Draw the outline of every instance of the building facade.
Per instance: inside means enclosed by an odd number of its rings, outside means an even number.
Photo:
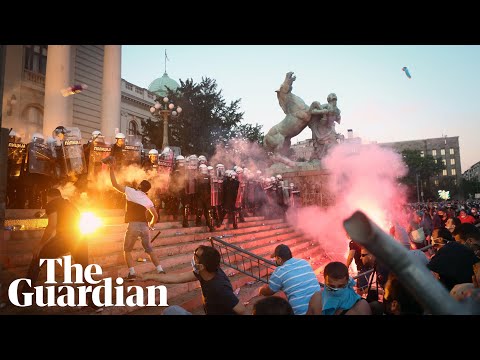
[[[416,150],[420,151],[421,156],[430,155],[437,161],[441,161],[446,167],[438,177],[434,181],[436,186],[438,184],[439,178],[450,176],[455,177],[455,183],[456,185],[460,184],[462,175],[461,168],[459,140],[458,135],[453,137],[445,137],[416,140],[385,143],[378,143],[378,145],[391,148],[401,153],[404,150]]]
[[[466,180],[473,181],[480,181],[480,161],[473,165],[467,170],[464,172],[463,176]]]
[[[295,144],[291,145],[291,147],[293,150],[295,154],[295,159],[298,161],[308,161],[310,158],[313,151],[313,140],[311,139],[305,139],[307,140],[300,141]]]
[[[34,133],[39,133],[49,137],[55,128],[60,125],[80,128],[84,141],[90,139],[92,131],[99,130],[107,137],[113,137],[118,131],[127,134],[138,134],[141,130],[141,121],[152,117],[150,109],[154,104],[157,96],[164,96],[164,85],[173,88],[178,84],[165,73],[162,77],[153,81],[150,87],[154,87],[156,91],[151,91],[133,84],[121,78],[121,45],[7,45],[6,56],[5,79],[2,116],[2,126],[13,129],[22,138],[22,142],[28,142]],[[76,84],[86,84],[89,88],[72,96],[62,97],[61,90]]]

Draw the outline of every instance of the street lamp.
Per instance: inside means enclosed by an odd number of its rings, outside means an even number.
[[[182,108],[178,107],[174,111],[175,105],[169,101],[168,97],[163,97],[163,103],[156,101],[154,105],[149,109],[153,116],[163,119],[164,124],[163,139],[162,149],[168,146],[168,120],[170,116],[177,116],[182,112]]]

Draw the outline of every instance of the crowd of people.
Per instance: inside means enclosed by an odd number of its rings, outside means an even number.
[[[325,265],[323,272],[324,283],[319,282],[309,262],[303,259],[294,258],[290,248],[284,244],[278,245],[271,257],[275,259],[277,267],[270,277],[269,282],[260,288],[258,296],[250,301],[253,307],[243,308],[233,293],[233,289],[220,267],[220,256],[215,248],[208,248],[214,258],[213,265],[201,256],[207,246],[197,249],[192,259],[193,275],[185,273],[186,277],[148,274],[142,275],[146,279],[153,279],[163,283],[175,283],[199,280],[204,297],[206,314],[302,315],[431,315],[430,309],[416,297],[389,267],[381,263],[372,252],[350,239],[348,256],[346,262],[333,261]],[[432,281],[438,281],[457,302],[464,303],[471,299],[480,307],[480,230],[470,218],[478,220],[476,212],[477,204],[469,202],[462,204],[414,204],[406,207],[407,224],[390,228],[390,235],[404,245],[416,266],[428,269],[432,275]],[[174,306],[165,311],[166,315],[190,314],[184,309]],[[354,279],[349,270],[354,260],[358,274]],[[207,286],[217,287],[223,291],[207,291]],[[403,234],[407,234],[408,241],[403,240]],[[228,310],[220,310],[224,305]]]
[[[125,280],[150,279],[166,284],[200,281],[206,314],[344,315],[387,315],[429,314],[429,307],[422,306],[406,288],[396,274],[378,260],[372,252],[350,239],[348,256],[345,262],[332,261],[323,268],[324,283],[319,282],[309,262],[303,259],[294,258],[290,248],[284,244],[278,245],[272,255],[277,266],[266,285],[260,288],[258,297],[252,301],[253,309],[247,307],[239,301],[228,278],[220,266],[220,255],[215,248],[202,245],[196,249],[191,260],[192,270],[184,273],[169,273],[160,264],[152,250],[149,232],[158,220],[158,209],[163,208],[167,214],[177,217],[178,211],[182,212],[182,226],[189,227],[188,216],[194,213],[196,226],[202,225],[202,214],[210,231],[220,226],[227,215],[235,228],[249,214],[274,218],[284,216],[289,206],[294,206],[298,191],[284,183],[281,174],[274,177],[262,177],[261,171],[251,171],[242,164],[233,164],[232,170],[220,163],[210,165],[205,156],[175,156],[169,147],[160,153],[153,148],[143,159],[140,145],[125,145],[125,135],[118,133],[114,146],[102,146],[100,131],[92,133],[91,142],[82,146],[79,138],[69,137],[67,128],[58,127],[46,145],[39,134],[25,147],[22,161],[9,161],[9,176],[20,165],[19,173],[34,176],[29,179],[45,192],[49,224],[35,253],[27,275],[34,284],[39,272],[38,259],[59,256],[72,251],[76,261],[85,262],[87,249],[78,247],[78,242],[70,236],[65,235],[68,213],[78,218],[78,212],[46,178],[69,179],[72,174],[91,177],[108,168],[112,185],[126,202],[125,222],[129,223],[124,242],[124,253],[129,272]],[[411,204],[405,208],[405,222],[391,227],[390,234],[407,248],[418,266],[425,266],[441,284],[460,302],[470,297],[480,301],[480,239],[478,203],[452,201],[440,203],[423,203]],[[143,180],[138,186],[118,183],[114,172],[132,164],[140,166],[148,172],[164,176],[164,187],[147,195],[152,188],[151,181]],[[131,252],[138,237],[142,238],[142,245],[156,267],[156,273],[139,275],[135,273]],[[189,313],[177,306],[169,308],[167,314]],[[358,274],[354,280],[348,271],[354,260]],[[35,199],[37,193],[28,202],[39,204]],[[19,182],[9,187],[18,190]],[[277,296],[282,291],[286,298]],[[19,144],[15,149],[23,149]],[[15,202],[21,201],[17,195]]]

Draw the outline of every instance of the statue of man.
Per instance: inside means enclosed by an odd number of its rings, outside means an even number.
[[[301,98],[292,93],[293,83],[296,79],[292,72],[288,72],[283,83],[281,84],[280,89],[276,91],[279,104],[286,116],[282,121],[271,128],[264,137],[264,146],[267,151],[273,153],[274,160],[293,166],[294,162],[286,158],[291,142],[291,138],[299,134],[302,130],[306,128],[310,121],[313,114],[322,114],[327,112],[326,110],[318,109],[313,106],[313,104],[309,107]]]
[[[308,125],[312,131],[312,137],[314,148],[314,150],[311,156],[310,160],[316,159],[321,160],[332,146],[337,143],[338,135],[335,130],[335,121],[340,125],[341,118],[340,111],[337,106],[337,98],[336,94],[332,93],[328,95],[327,100],[328,104],[321,105],[319,102],[313,102],[310,107],[311,119]]]

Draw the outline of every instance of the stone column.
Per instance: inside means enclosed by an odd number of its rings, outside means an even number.
[[[71,102],[73,101],[72,96],[64,97],[60,91],[73,85],[71,82],[71,45],[49,45],[48,50],[46,71],[45,88],[43,126],[43,134],[46,136],[51,136],[53,130],[58,126],[72,126],[73,121],[72,106]]]
[[[102,108],[101,131],[104,136],[115,136],[115,127],[122,131],[121,126],[121,45],[104,45],[104,52],[103,74],[102,93]]]

